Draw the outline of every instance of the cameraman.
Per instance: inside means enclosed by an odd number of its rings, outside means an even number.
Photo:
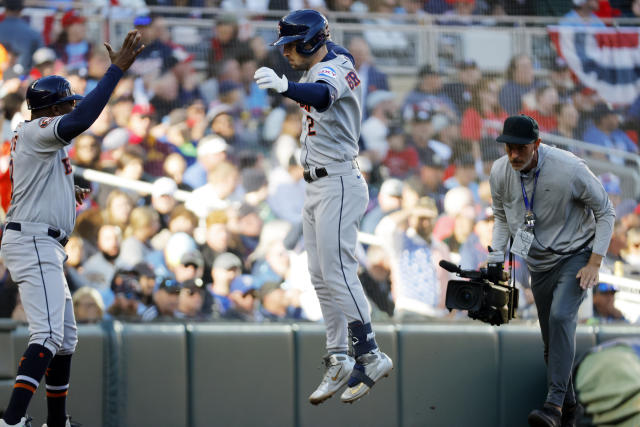
[[[507,155],[495,161],[490,174],[490,181],[495,221],[492,242],[495,251],[489,254],[489,262],[503,261],[509,238],[513,237],[511,252],[525,259],[531,275],[531,286],[537,308],[544,346],[544,355],[548,371],[548,393],[543,408],[532,411],[528,418],[531,426],[574,426],[577,404],[572,383],[571,372],[575,351],[575,337],[578,309],[586,294],[587,289],[597,284],[600,265],[612,236],[615,215],[613,207],[601,183],[582,160],[570,153],[541,143],[537,122],[529,116],[520,115],[507,118],[504,123],[503,133],[497,138],[498,142],[505,143]]]

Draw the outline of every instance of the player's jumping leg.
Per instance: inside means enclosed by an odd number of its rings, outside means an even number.
[[[347,321],[341,310],[335,304],[329,288],[324,284],[316,247],[316,238],[313,211],[313,201],[308,200],[304,210],[303,220],[305,247],[307,251],[310,275],[319,300],[326,328],[326,346],[328,354],[323,358],[325,372],[321,382],[314,392],[308,397],[311,404],[319,404],[331,397],[346,384],[352,372],[355,361],[348,353],[347,329]]]

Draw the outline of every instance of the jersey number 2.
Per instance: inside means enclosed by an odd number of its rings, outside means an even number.
[[[308,128],[307,135],[310,136],[316,135],[316,131],[313,128],[315,123],[314,119],[310,116],[306,116],[306,120],[308,125]]]

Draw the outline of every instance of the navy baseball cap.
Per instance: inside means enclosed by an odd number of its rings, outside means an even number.
[[[505,121],[502,134],[495,140],[498,142],[512,144],[519,144],[524,145],[534,143],[539,137],[539,127],[536,120],[529,116],[521,114],[508,117]]]

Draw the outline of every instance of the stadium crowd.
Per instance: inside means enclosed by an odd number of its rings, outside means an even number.
[[[137,16],[133,25],[141,31],[146,49],[117,87],[109,104],[89,131],[75,139],[69,152],[74,166],[152,184],[150,195],[76,176],[76,184],[92,190],[90,198],[78,208],[76,230],[67,245],[66,273],[79,322],[96,322],[109,318],[133,321],[233,319],[251,321],[321,320],[320,308],[308,275],[301,235],[301,210],[306,185],[299,159],[300,106],[258,88],[252,78],[257,67],[269,66],[293,79],[299,77],[259,35],[241,34],[236,16],[224,14],[216,18],[207,70],[195,70],[191,53],[172,40],[162,16]],[[402,97],[390,90],[390,77],[377,68],[366,34],[349,40],[346,46],[353,55],[364,87],[361,149],[358,164],[369,185],[370,203],[360,227],[365,236],[358,252],[361,267],[360,278],[371,301],[375,319],[463,318],[444,309],[445,286],[451,275],[437,266],[440,259],[452,260],[467,269],[476,269],[485,262],[493,225],[488,175],[493,161],[504,154],[495,140],[508,114],[524,113],[536,118],[544,132],[638,154],[638,101],[626,110],[614,110],[592,90],[580,84],[560,57],[546,73],[535,73],[532,57],[515,55],[503,74],[484,73],[473,60],[456,61],[456,75],[445,75],[427,64],[418,70],[414,88]],[[17,123],[30,117],[23,98],[30,81],[53,73],[66,76],[78,94],[90,92],[109,64],[106,50],[88,42],[86,18],[73,9],[59,15],[59,33],[45,46],[40,33],[20,18],[21,0],[8,0],[0,31],[1,106],[0,199],[5,212],[10,199],[9,141]],[[603,268],[633,276],[640,273],[640,206],[637,200],[622,198],[620,177],[608,172],[600,177],[616,208],[616,227]],[[370,12],[462,15],[507,12],[518,2],[522,14],[534,14],[536,5],[550,2],[447,0],[410,1],[382,0],[368,3]],[[639,0],[607,8],[588,0],[566,14],[567,25],[604,25],[594,13],[602,10],[612,16],[639,14]],[[2,266],[0,270],[0,316],[24,320],[16,286]],[[613,304],[614,287],[602,283],[594,296],[595,322],[625,321]],[[536,318],[524,264],[515,259],[514,266],[521,297],[520,317]],[[303,3],[334,11],[362,11],[362,2],[318,0]],[[297,8],[291,2],[263,1],[271,9]],[[205,5],[206,1],[165,2],[157,0],[149,4]],[[221,6],[230,11],[245,2],[224,1]],[[610,155],[601,159],[622,165],[626,160]],[[589,153],[587,143],[576,154]],[[25,36],[14,40],[17,31]]]

